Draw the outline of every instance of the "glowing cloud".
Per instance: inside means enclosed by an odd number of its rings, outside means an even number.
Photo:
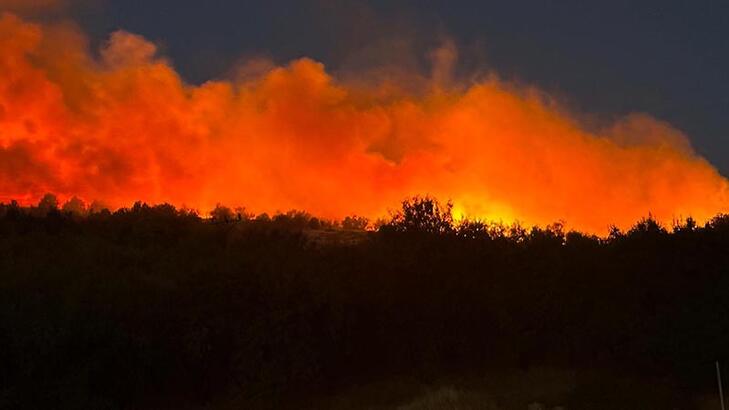
[[[75,195],[87,200],[99,199],[117,207],[137,200],[172,203],[208,210],[218,202],[245,206],[256,212],[299,208],[324,217],[342,217],[351,213],[380,217],[407,195],[429,194],[454,201],[459,212],[469,216],[546,224],[562,218],[571,227],[602,233],[610,223],[625,227],[650,212],[663,223],[688,214],[702,220],[728,209],[727,182],[707,161],[693,153],[685,136],[668,124],[645,115],[631,115],[602,130],[589,130],[539,91],[513,85],[492,76],[469,86],[453,86],[448,74],[457,53],[451,45],[433,53],[434,73],[429,85],[416,94],[388,81],[372,85],[337,81],[312,59],[299,59],[281,68],[253,62],[257,70],[249,70],[236,81],[211,81],[200,86],[186,84],[149,41],[128,32],[114,32],[96,59],[88,50],[86,38],[72,26],[32,24],[6,13],[0,20],[0,200],[17,199],[32,203],[49,191],[64,199]]]

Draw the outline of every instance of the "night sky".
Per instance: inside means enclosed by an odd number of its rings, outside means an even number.
[[[403,65],[427,70],[427,53],[447,38],[455,42],[460,52],[459,74],[494,71],[504,78],[538,86],[560,100],[572,110],[587,116],[608,119],[630,112],[645,112],[667,121],[690,135],[695,149],[717,166],[724,175],[729,175],[729,2],[725,1],[537,1],[353,0],[333,1],[273,0],[265,1],[185,0],[108,0],[102,2],[86,1],[84,6],[75,5],[71,13],[97,43],[119,28],[143,35],[157,43],[187,80],[194,83],[226,76],[236,63],[247,57],[264,56],[280,64],[304,55],[325,63],[329,71],[338,74],[384,65]]]

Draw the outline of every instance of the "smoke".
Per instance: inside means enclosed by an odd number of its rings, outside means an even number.
[[[33,14],[41,12],[55,11],[64,8],[68,2],[67,0],[0,0],[0,11],[4,11],[13,12],[21,14]]]
[[[91,51],[84,35],[75,26],[31,23],[7,13],[0,18],[0,200],[15,199],[33,203],[50,191],[63,200],[76,196],[88,203],[96,199],[117,207],[139,200],[210,210],[217,203],[245,206],[256,213],[300,208],[324,217],[340,218],[353,213],[370,217],[383,216],[408,195],[427,194],[454,201],[458,215],[542,225],[562,219],[571,227],[603,234],[611,223],[625,227],[650,213],[664,223],[690,215],[702,221],[728,208],[727,182],[707,161],[693,153],[686,137],[668,124],[643,114],[630,115],[598,131],[588,129],[542,92],[490,77],[466,86],[455,84],[451,73],[458,52],[449,42],[431,54],[432,76],[418,93],[390,81],[342,81],[332,77],[321,63],[304,58],[280,67],[258,59],[244,65],[232,81],[210,81],[199,86],[187,85],[151,42],[125,31],[114,32],[98,54]]]

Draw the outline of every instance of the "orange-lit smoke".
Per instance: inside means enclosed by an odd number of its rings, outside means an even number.
[[[553,102],[535,90],[503,82],[493,76],[467,87],[450,86],[447,72],[456,55],[450,48],[433,53],[436,68],[426,86],[416,92],[394,83],[338,82],[317,62],[303,58],[281,68],[262,65],[233,81],[211,81],[200,86],[187,85],[150,42],[127,32],[114,32],[97,57],[88,51],[85,37],[70,25],[38,25],[7,14],[0,19],[0,201],[14,198],[30,204],[49,191],[63,199],[76,195],[88,201],[98,199],[112,206],[127,206],[137,200],[174,203],[207,211],[217,203],[244,205],[253,212],[302,209],[327,218],[339,218],[352,213],[373,217],[384,216],[406,196],[427,194],[454,201],[457,212],[471,217],[542,224],[563,220],[571,227],[603,234],[611,223],[624,228],[649,213],[665,223],[691,215],[701,221],[729,208],[727,181],[706,161],[692,152],[685,137],[671,126],[645,115],[632,115],[600,131],[590,131]]]

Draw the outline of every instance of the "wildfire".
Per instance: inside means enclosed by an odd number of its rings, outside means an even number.
[[[168,61],[158,55],[155,45],[139,36],[121,31],[112,34],[99,53],[91,53],[85,36],[70,24],[37,24],[6,13],[0,20],[0,201],[14,198],[30,204],[49,191],[63,200],[75,195],[86,200],[100,200],[116,208],[138,200],[210,210],[217,203],[244,205],[253,212],[302,209],[323,217],[340,218],[353,213],[374,218],[385,215],[405,197],[423,193],[454,202],[459,216],[541,224],[562,220],[570,227],[602,234],[611,223],[624,228],[650,213],[664,224],[689,215],[701,221],[729,208],[728,183],[706,160],[693,153],[686,137],[668,124],[643,114],[630,115],[603,129],[591,130],[538,90],[510,84],[492,76],[464,87],[442,81],[454,52],[447,49],[435,54],[449,60],[435,66],[431,80],[417,90],[384,80],[376,83],[340,81],[328,74],[321,63],[303,58],[281,67],[261,65],[235,80],[211,81],[199,86],[184,83]]]

